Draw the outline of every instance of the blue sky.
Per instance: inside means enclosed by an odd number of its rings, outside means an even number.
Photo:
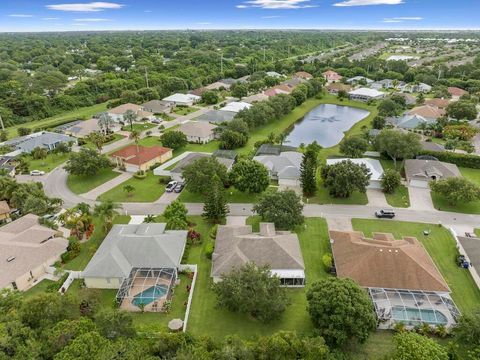
[[[44,31],[123,30],[185,29],[274,29],[278,28],[297,29],[480,29],[480,0],[277,0],[109,0],[92,2],[79,0],[0,0],[0,32],[29,31]]]

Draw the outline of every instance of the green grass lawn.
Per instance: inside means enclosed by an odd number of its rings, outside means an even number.
[[[67,181],[67,185],[71,191],[77,194],[82,194],[87,192],[120,175],[120,173],[116,172],[109,168],[110,169],[104,169],[100,171],[94,176],[84,176],[86,175],[79,176],[73,175],[69,175]]]
[[[104,143],[103,146],[108,145],[125,138],[123,135],[117,134],[113,134],[113,138],[109,141]],[[90,141],[86,140],[86,143],[82,146],[84,147],[95,150],[97,150],[96,146],[92,143]]]
[[[34,285],[34,286],[23,293],[24,297],[31,297],[41,293],[44,293],[50,285],[55,283],[56,282],[48,279],[44,279],[39,282]]]
[[[251,194],[242,192],[233,187],[226,189],[226,197],[227,203],[255,203],[259,198],[262,194]],[[179,196],[179,200],[185,203],[203,203],[205,200],[204,196],[200,194],[190,192],[188,189],[184,189]],[[266,190],[273,189],[277,189],[271,186]]]
[[[27,155],[24,157],[25,161],[29,163],[29,170],[38,170],[48,172],[52,171],[54,169],[68,160],[70,155],[69,153],[56,153],[50,152],[45,159],[33,159],[31,155]]]
[[[173,151],[173,158],[187,151],[194,152],[199,152],[212,153],[219,149],[219,141],[211,141],[206,144],[199,144],[189,143],[185,146],[181,148],[177,149]],[[162,146],[162,142],[161,142],[159,137],[153,136],[147,136],[139,141],[139,145],[146,146],[152,146],[156,145],[158,146]]]
[[[243,338],[251,338],[257,335],[268,335],[280,330],[295,330],[301,333],[311,331],[313,327],[306,309],[305,289],[288,289],[292,302],[280,320],[267,324],[260,323],[244,314],[233,313],[226,310],[217,308],[215,295],[210,286],[211,282],[210,274],[211,262],[205,257],[204,248],[211,226],[203,221],[202,217],[191,217],[192,221],[197,224],[195,229],[201,233],[204,240],[203,244],[191,248],[188,263],[198,264],[199,270],[189,322],[189,330],[196,335],[209,335],[216,339],[222,339],[226,336],[235,334]],[[298,231],[306,268],[307,281],[310,283],[328,276],[321,264],[320,258],[329,248],[327,226],[324,219],[310,218],[306,220],[306,227],[301,227]]]
[[[133,130],[138,132],[142,132],[153,128],[159,125],[147,122],[135,122],[137,123],[133,123]],[[132,127],[128,124],[122,127],[123,132],[124,131],[131,131],[131,129]]]
[[[438,210],[445,211],[462,213],[473,214],[480,214],[480,200],[455,205],[451,205],[444,197],[436,193],[432,192],[431,194],[434,207]],[[480,170],[478,169],[459,167],[459,169],[463,177],[480,186]]]
[[[368,205],[368,199],[367,195],[359,192],[354,192],[350,197],[346,198],[336,198],[330,195],[328,189],[319,184],[315,195],[305,200],[306,203],[321,204],[333,204],[356,205]]]
[[[171,121],[175,119],[174,117],[166,113],[159,113],[154,115],[160,118],[165,121]]]
[[[102,242],[106,235],[102,222],[98,218],[94,218],[93,222],[95,227],[94,231],[90,239],[80,244],[80,254],[75,258],[70,261],[64,265],[64,269],[71,270],[82,271],[86,266],[95,253],[98,248]],[[128,224],[130,220],[130,216],[120,215],[116,216],[113,222],[115,224]]]
[[[110,200],[118,203],[129,202],[154,202],[165,192],[165,186],[159,183],[159,177],[154,175],[152,171],[147,171],[147,177],[143,179],[137,179],[133,177],[99,196],[97,200],[102,201]],[[132,185],[135,189],[129,196],[123,187],[127,185]]]
[[[65,123],[70,121],[74,121],[80,119],[89,119],[94,115],[107,109],[107,102],[98,104],[92,106],[80,108],[75,110],[70,111],[41,120],[29,122],[24,124],[21,124],[6,128],[8,135],[9,139],[18,136],[17,129],[23,127],[32,129],[41,128],[51,128]]]
[[[447,229],[433,224],[425,224],[409,222],[357,219],[353,219],[352,223],[355,230],[362,231],[367,236],[371,236],[372,232],[383,232],[392,233],[397,239],[407,236],[413,236],[422,242],[442,274],[446,281],[452,291],[452,297],[461,312],[469,312],[478,307],[480,300],[480,291],[476,286],[469,272],[458,267],[455,260],[458,253],[454,239]],[[432,230],[429,236],[422,235],[424,230]]]
[[[197,111],[200,110],[198,107],[175,107],[173,110],[174,113],[180,115],[184,116]]]
[[[396,191],[392,194],[385,193],[386,200],[389,205],[393,207],[406,208],[410,207],[410,202],[408,189],[406,186],[402,185],[400,187],[396,189]]]

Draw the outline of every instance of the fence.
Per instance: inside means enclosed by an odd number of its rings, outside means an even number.
[[[192,301],[193,297],[194,290],[198,272],[198,268],[197,265],[180,265],[179,270],[182,271],[188,270],[193,271],[194,275],[193,276],[192,282],[189,294],[188,299],[183,325],[182,332],[186,332],[189,315]]]
[[[453,236],[455,240],[457,247],[458,251],[459,249],[460,254],[464,255],[466,259],[469,263],[470,265],[468,269],[469,270],[472,277],[478,288],[480,289],[480,277],[476,270],[475,269],[471,264],[471,262],[462,245],[458,239],[458,237],[455,231],[451,228],[449,228],[449,230]]]
[[[75,279],[79,279],[82,278],[82,272],[80,271],[68,271],[69,273],[69,275],[58,291],[60,293],[63,295],[68,289]]]

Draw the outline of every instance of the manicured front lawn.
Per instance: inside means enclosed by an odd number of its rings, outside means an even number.
[[[91,106],[85,107],[80,108],[47,118],[41,120],[29,122],[22,124],[6,128],[8,135],[9,139],[18,136],[17,129],[23,127],[33,129],[39,128],[46,129],[55,127],[68,122],[77,120],[81,119],[85,120],[90,118],[94,115],[101,112],[105,111],[107,108],[107,102]]]
[[[333,204],[356,205],[364,205],[368,204],[368,199],[367,195],[359,192],[354,192],[350,197],[346,198],[336,198],[330,195],[328,190],[320,184],[317,188],[316,194],[312,197],[305,199],[305,203],[322,204]]]
[[[137,123],[133,123],[133,129],[134,131],[141,132],[151,129],[159,125],[147,122],[135,122]],[[124,131],[131,131],[132,129],[132,127],[129,125],[131,124],[128,124],[122,127],[123,132]]]
[[[306,309],[305,289],[288,289],[292,302],[280,319],[268,324],[261,323],[246,315],[233,313],[216,307],[216,297],[211,288],[211,280],[210,275],[211,261],[205,257],[204,249],[211,225],[205,223],[201,217],[191,217],[191,221],[198,225],[194,228],[202,234],[203,244],[191,248],[188,263],[199,265],[199,272],[192,305],[188,329],[195,335],[209,335],[216,339],[222,339],[226,336],[234,334],[243,338],[251,338],[257,335],[269,335],[281,330],[289,330],[301,333],[312,331],[313,327]],[[311,284],[315,281],[329,276],[324,270],[319,260],[329,247],[326,220],[318,218],[308,218],[306,222],[306,227],[300,227],[298,233],[306,268],[307,283]]]
[[[165,186],[159,183],[159,177],[154,175],[152,171],[147,171],[147,177],[143,179],[137,179],[133,177],[103,194],[99,196],[97,200],[101,201],[105,201],[109,200],[120,203],[127,202],[154,202],[165,192]],[[134,187],[134,191],[129,195],[124,189],[125,185],[130,185]]]
[[[56,282],[48,279],[44,279],[39,282],[34,285],[34,286],[23,293],[24,297],[31,297],[37,295],[37,294],[46,292],[46,291],[50,285],[55,283]]]
[[[180,115],[184,116],[197,111],[200,110],[199,108],[195,107],[175,107],[173,110],[174,113]]]
[[[125,138],[123,135],[117,134],[113,134],[112,139],[104,143],[103,146],[108,145]],[[88,148],[90,149],[97,150],[96,146],[94,144],[87,140],[85,144],[83,146]]]
[[[262,194],[251,194],[242,192],[233,187],[231,187],[225,190],[227,203],[255,203],[259,198]],[[205,201],[205,197],[200,194],[190,192],[188,189],[184,189],[179,196],[179,200],[185,203],[202,203]],[[275,189],[275,187],[270,186],[267,190],[271,189]]]
[[[38,170],[48,172],[52,171],[54,169],[68,160],[70,155],[69,153],[55,153],[51,152],[53,153],[49,153],[45,159],[33,159],[31,155],[24,156],[25,161],[27,161],[29,165],[29,170]]]
[[[86,266],[95,253],[105,237],[106,233],[104,229],[103,224],[99,219],[94,217],[93,223],[95,227],[92,235],[90,239],[80,244],[80,254],[75,258],[70,261],[66,264],[64,266],[65,269],[70,270],[82,271]],[[115,224],[128,224],[130,220],[130,216],[120,215],[116,216],[113,222]]]
[[[422,242],[428,252],[439,269],[446,281],[452,291],[452,297],[461,312],[469,312],[478,307],[480,300],[480,291],[476,286],[468,271],[457,266],[455,260],[458,253],[456,246],[455,241],[449,231],[445,228],[437,225],[408,222],[377,220],[353,219],[352,222],[354,230],[362,231],[367,236],[371,236],[372,232],[383,232],[392,233],[397,240],[405,236],[413,236]],[[423,235],[423,230],[429,230],[432,232],[427,236]]]
[[[67,181],[67,185],[71,191],[77,194],[82,194],[87,192],[120,175],[120,173],[116,172],[109,168],[110,169],[104,169],[100,171],[94,176],[88,176],[84,175],[80,176],[73,175],[69,175]]]
[[[406,208],[410,206],[410,202],[408,189],[406,186],[402,185],[400,187],[396,189],[396,191],[392,194],[385,193],[385,196],[388,204],[393,207]]]

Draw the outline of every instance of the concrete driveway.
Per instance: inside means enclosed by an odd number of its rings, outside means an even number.
[[[368,205],[371,206],[376,206],[380,208],[387,208],[391,206],[387,203],[386,199],[385,194],[379,189],[367,189]]]
[[[433,205],[429,188],[424,188],[408,186],[410,201],[410,208],[413,210],[421,210],[436,211]]]

